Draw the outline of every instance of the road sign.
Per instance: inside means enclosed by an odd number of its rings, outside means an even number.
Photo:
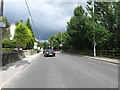
[[[0,15],[0,21],[4,20],[3,19],[2,15],[1,17]]]

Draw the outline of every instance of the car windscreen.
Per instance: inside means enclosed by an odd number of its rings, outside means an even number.
[[[49,48],[48,52],[51,53],[54,51],[50,49]]]

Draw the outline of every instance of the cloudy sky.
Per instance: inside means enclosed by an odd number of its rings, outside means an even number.
[[[59,32],[63,32],[66,31],[66,27],[67,23],[73,15],[73,11],[76,6],[81,5],[82,5],[84,9],[86,5],[86,2],[80,2],[73,0],[75,1],[69,1],[69,2],[66,0],[66,2],[61,0],[61,1],[56,0],[52,1],[46,1],[42,2],[42,0],[27,0],[28,2],[29,7],[35,24],[36,30],[35,30],[33,26],[34,32],[34,33],[37,39],[42,40],[47,40],[51,34],[52,35],[53,35]],[[20,0],[14,1],[16,0],[6,0],[4,4],[4,16],[8,18],[11,24],[22,19],[24,22],[28,19],[26,18],[30,18],[27,8],[26,4],[25,4],[24,0]]]

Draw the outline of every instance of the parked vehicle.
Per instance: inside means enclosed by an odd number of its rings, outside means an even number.
[[[47,56],[51,56],[55,57],[55,53],[54,50],[50,49],[45,49],[43,52],[44,56],[46,57]]]

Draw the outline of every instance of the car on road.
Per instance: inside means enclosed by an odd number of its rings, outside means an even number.
[[[50,56],[56,57],[55,56],[55,51],[52,49],[45,49],[43,52],[43,53],[45,57]]]

